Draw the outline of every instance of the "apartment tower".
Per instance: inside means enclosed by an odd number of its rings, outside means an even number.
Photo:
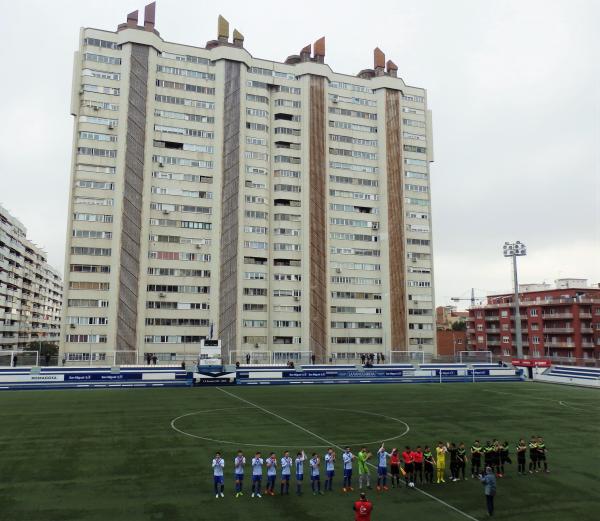
[[[101,357],[116,350],[124,360],[150,352],[169,359],[197,353],[202,338],[221,338],[225,361],[249,354],[256,360],[275,352],[280,360],[299,353],[324,361],[331,357],[352,358],[356,352],[435,351],[429,164],[433,159],[430,115],[425,89],[408,86],[397,75],[398,67],[376,48],[373,67],[352,75],[336,73],[325,63],[325,37],[281,62],[255,58],[244,48],[244,36],[219,16],[217,37],[203,47],[166,42],[155,28],[155,3],[145,7],[143,24],[135,11],[114,31],[83,28],[75,55],[71,112],[75,116],[66,261],[66,294],[61,346],[69,361]]]

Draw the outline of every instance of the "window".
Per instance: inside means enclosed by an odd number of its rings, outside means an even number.
[[[158,163],[183,166],[199,168],[212,169],[214,164],[213,161],[198,160],[166,156],[155,155],[153,157],[153,161]]]
[[[93,290],[108,291],[110,288],[110,284],[107,282],[83,281],[70,281],[69,285],[69,289],[74,290]]]
[[[117,50],[121,50],[121,45],[115,42],[88,37],[84,39],[84,45],[102,47],[100,48],[105,48]]]
[[[213,110],[215,106],[215,103],[201,100],[195,100],[177,97],[155,94],[155,101],[164,103],[180,105],[188,106],[196,108],[201,108],[206,109]]]
[[[268,118],[269,114],[267,110],[261,109],[247,108],[246,110],[246,114],[250,116]]]
[[[114,73],[86,68],[82,70],[82,76],[98,78],[102,79],[113,80],[117,81],[120,80],[120,73]]]
[[[89,230],[72,230],[72,236],[78,238],[101,239],[112,239],[112,232],[107,231]]]
[[[81,155],[88,155],[93,156],[100,157],[117,158],[117,150],[111,150],[101,149],[86,147],[77,147],[77,153]]]
[[[196,78],[211,80],[215,80],[215,75],[211,73],[207,73],[199,71],[187,69],[176,68],[168,66],[157,65],[157,72]]]
[[[346,149],[336,148],[331,148],[330,146],[329,151],[330,155],[339,155],[356,158],[363,159],[373,160],[377,160],[377,153],[359,151]]]
[[[80,255],[103,256],[111,256],[111,248],[102,248],[80,247],[71,247],[71,255]]]
[[[113,223],[113,216],[111,215],[94,214],[86,213],[74,213],[72,218],[76,221],[94,222]]]
[[[104,190],[114,190],[114,183],[110,182],[103,182],[87,180],[79,180],[75,182],[75,186],[81,188],[99,189]]]
[[[500,314],[501,317],[508,317],[508,311],[506,310],[502,310]]]
[[[155,109],[154,116],[165,118],[199,122],[200,123],[214,123],[214,116],[209,116],[193,114],[183,113],[165,110]]]
[[[160,57],[162,58],[185,62],[208,65],[213,65],[210,59],[202,57],[187,55],[182,55],[165,52],[160,52]]]
[[[509,343],[510,343],[510,337],[508,336],[502,336],[502,343],[506,344]]]
[[[483,331],[483,325],[481,324],[477,324],[476,328],[478,332],[479,331]]]
[[[154,127],[155,131],[159,132],[190,136],[210,139],[214,139],[214,132],[205,130],[198,129],[194,129],[161,125],[155,125]]]
[[[330,93],[329,96],[329,100],[335,103],[341,102],[344,103],[348,103],[360,105],[367,106],[375,107],[377,104],[375,100],[371,100],[363,98],[339,95]]]
[[[539,316],[538,315],[538,309],[534,308],[531,308],[530,311],[530,316],[535,317]]]
[[[377,133],[377,127],[362,125],[351,123],[333,120],[329,120],[329,126],[333,128],[338,128],[357,131],[372,133]]]
[[[363,165],[345,163],[330,161],[329,164],[330,168],[339,169],[343,169],[352,171],[356,172],[371,173],[378,174],[378,167]]]
[[[85,52],[83,55],[83,59],[86,61],[92,61],[94,62],[114,65],[121,65],[121,58]]]
[[[117,126],[119,120],[92,116],[87,116],[83,115],[79,117],[79,121],[82,123],[96,124],[108,126]]]
[[[120,89],[111,87],[102,86],[91,84],[83,84],[81,88],[83,92],[92,92],[96,93],[103,94],[118,96],[120,95]]]
[[[415,172],[409,171],[405,171],[405,177],[409,178],[422,179],[428,179],[428,174],[426,173]]]
[[[404,164],[408,165],[423,166],[423,167],[427,166],[427,161],[425,160],[416,159],[408,158],[404,158]]]
[[[70,307],[95,308],[99,307],[100,308],[104,307],[108,307],[108,300],[84,299],[69,299],[67,302],[67,306]]]
[[[158,87],[167,88],[203,94],[207,94],[214,95],[215,91],[214,87],[208,87],[197,85],[164,80],[156,80],[156,86]]]
[[[341,89],[349,90],[359,92],[372,94],[373,90],[370,88],[365,86],[354,84],[336,81],[332,81],[329,85],[330,88]]]
[[[81,131],[83,132],[79,132],[79,138],[82,139],[111,142],[117,142],[117,136],[115,135],[106,134],[91,132],[87,132]]]
[[[330,141],[346,143],[365,146],[372,146],[377,147],[377,140],[366,139],[358,138],[342,135],[333,134],[329,134]]]
[[[253,94],[246,94],[246,100],[252,102],[263,103],[268,104],[270,99],[266,96],[257,95]]]
[[[409,119],[403,119],[402,121],[404,125],[409,126],[420,128],[424,128],[426,127],[425,123],[426,122]]]

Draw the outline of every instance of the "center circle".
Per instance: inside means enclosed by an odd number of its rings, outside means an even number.
[[[214,413],[219,413],[219,419],[233,411],[253,411],[265,415],[263,411],[252,406],[240,406],[223,408],[205,409],[184,414],[172,419],[170,424],[172,429],[181,434],[190,437],[216,443],[241,446],[250,446],[259,448],[300,448],[304,447],[319,448],[326,448],[334,444],[333,442],[326,445],[315,445],[291,443],[284,445],[257,443],[246,443],[233,440],[219,439],[215,437],[196,434],[178,426],[184,419],[200,415],[210,415]],[[383,439],[363,441],[345,441],[344,445],[356,446],[361,445],[373,445],[395,440],[404,436],[410,431],[410,427],[407,423],[400,419],[384,414],[361,410],[314,406],[306,407],[291,406],[285,407],[285,411],[296,410],[319,410],[358,414],[362,417],[367,416],[384,420],[389,424],[397,423],[403,426],[404,430],[400,433]],[[325,440],[327,436],[321,437],[321,432],[313,433],[299,423],[297,426],[290,423],[290,426],[299,431],[304,431],[306,436],[318,439]],[[286,425],[284,420],[278,420]],[[351,421],[356,421],[353,417]]]

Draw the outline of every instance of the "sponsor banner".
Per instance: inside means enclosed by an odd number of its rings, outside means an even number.
[[[470,370],[466,373],[471,376],[474,374],[476,376],[489,376],[490,374],[490,370],[486,369],[476,369],[474,370]]]
[[[511,362],[513,366],[524,367],[551,367],[551,361],[544,359],[513,359]]]
[[[64,381],[64,374],[22,374],[4,375],[0,374],[0,382],[55,382]]]
[[[436,376],[458,376],[460,371],[456,370],[442,369],[438,369],[434,372]],[[460,372],[462,373],[460,374],[465,374],[464,370]]]
[[[235,383],[236,379],[236,372],[198,372],[193,374],[194,383],[197,385],[219,385],[230,384]]]

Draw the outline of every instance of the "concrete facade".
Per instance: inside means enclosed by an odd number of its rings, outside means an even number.
[[[31,349],[43,342],[58,344],[59,339],[62,296],[62,280],[59,272],[48,264],[46,252],[27,239],[25,226],[0,205],[0,350],[22,350]]]
[[[325,63],[325,39],[321,39],[281,63],[254,58],[243,46],[243,36],[236,30],[230,42],[228,23],[220,18],[218,38],[201,47],[171,43],[161,38],[154,27],[154,10],[147,8],[144,26],[132,12],[116,32],[84,27],[75,56],[71,113],[75,118],[65,276],[66,294],[61,349],[70,360],[113,351],[156,354],[162,358],[197,353],[201,339],[210,336],[223,340],[225,358],[239,359],[241,352],[315,355],[317,359],[353,357],[355,353],[400,350],[435,352],[429,165],[434,155],[426,90],[404,84],[391,60],[381,66],[383,53],[376,48],[374,67],[353,76],[336,73]]]

